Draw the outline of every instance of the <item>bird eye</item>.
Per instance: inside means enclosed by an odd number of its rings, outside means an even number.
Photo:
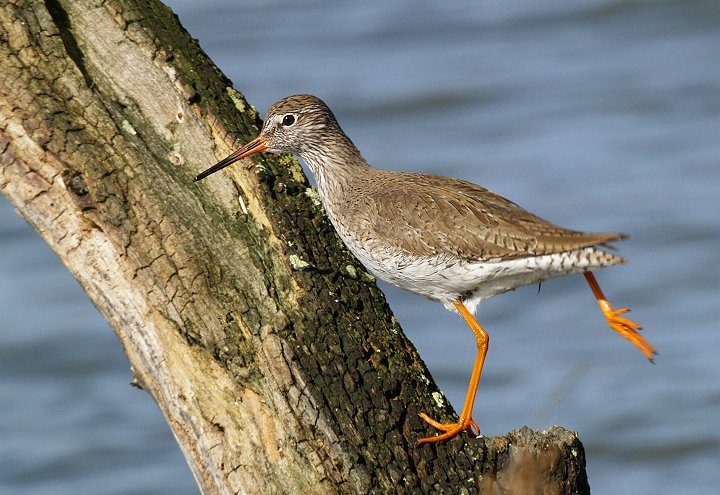
[[[283,117],[282,124],[285,126],[290,126],[294,124],[295,122],[295,116],[292,114],[287,114]]]

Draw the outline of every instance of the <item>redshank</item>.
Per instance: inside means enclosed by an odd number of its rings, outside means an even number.
[[[481,300],[526,285],[569,274],[584,273],[608,326],[637,346],[651,362],[656,350],[638,332],[640,325],[622,316],[628,309],[613,309],[599,286],[591,270],[626,262],[623,258],[601,249],[610,242],[625,239],[625,235],[617,233],[587,233],[564,228],[537,217],[504,197],[466,181],[435,175],[383,170],[370,166],[341,128],[325,102],[311,95],[295,95],[281,99],[269,108],[259,136],[196,177],[195,182],[237,161],[259,152],[299,154],[314,175],[321,201],[333,226],[350,251],[372,272],[389,283],[443,304],[448,310],[459,312],[474,333],[478,349],[464,405],[457,422],[442,423],[421,412],[422,419],[443,433],[420,439],[418,443],[435,442],[448,439],[464,431],[473,436],[480,429],[472,418],[473,405],[489,342],[488,334],[472,315]]]

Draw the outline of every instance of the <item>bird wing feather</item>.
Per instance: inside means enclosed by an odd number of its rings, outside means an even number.
[[[365,223],[371,236],[411,253],[429,255],[447,254],[470,260],[506,259],[555,253],[597,245],[624,238],[622,233],[589,233],[563,228],[534,215],[506,198],[469,182],[435,175],[387,172],[381,179],[384,187],[368,187],[371,193],[363,196],[361,205],[356,205],[356,215],[366,216]],[[396,182],[398,187],[391,187]]]

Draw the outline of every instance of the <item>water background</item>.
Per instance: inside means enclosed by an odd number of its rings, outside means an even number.
[[[578,431],[587,451],[589,482],[594,494],[716,494],[720,483],[720,76],[720,1],[535,0],[438,2],[212,1],[173,0],[169,3],[189,31],[262,114],[277,98],[304,91],[323,97],[369,162],[381,167],[446,174],[481,184],[560,224],[577,229],[632,232],[633,238],[619,246],[631,264],[605,270],[597,276],[612,303],[629,306],[660,354],[654,367],[636,349],[606,327],[582,276],[558,279],[491,299],[480,305],[478,317],[492,338],[474,415],[486,435],[498,435],[526,424],[536,429],[558,424]],[[148,395],[129,386],[130,368],[113,333],[53,253],[0,196],[0,494],[197,494],[193,479],[162,416]],[[419,297],[383,285],[393,310],[452,403],[460,410],[474,356],[474,338],[460,318]]]

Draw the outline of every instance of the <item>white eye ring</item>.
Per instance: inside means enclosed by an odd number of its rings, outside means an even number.
[[[295,115],[291,114],[287,114],[283,116],[282,121],[282,125],[287,127],[291,126],[296,122],[296,118]]]

